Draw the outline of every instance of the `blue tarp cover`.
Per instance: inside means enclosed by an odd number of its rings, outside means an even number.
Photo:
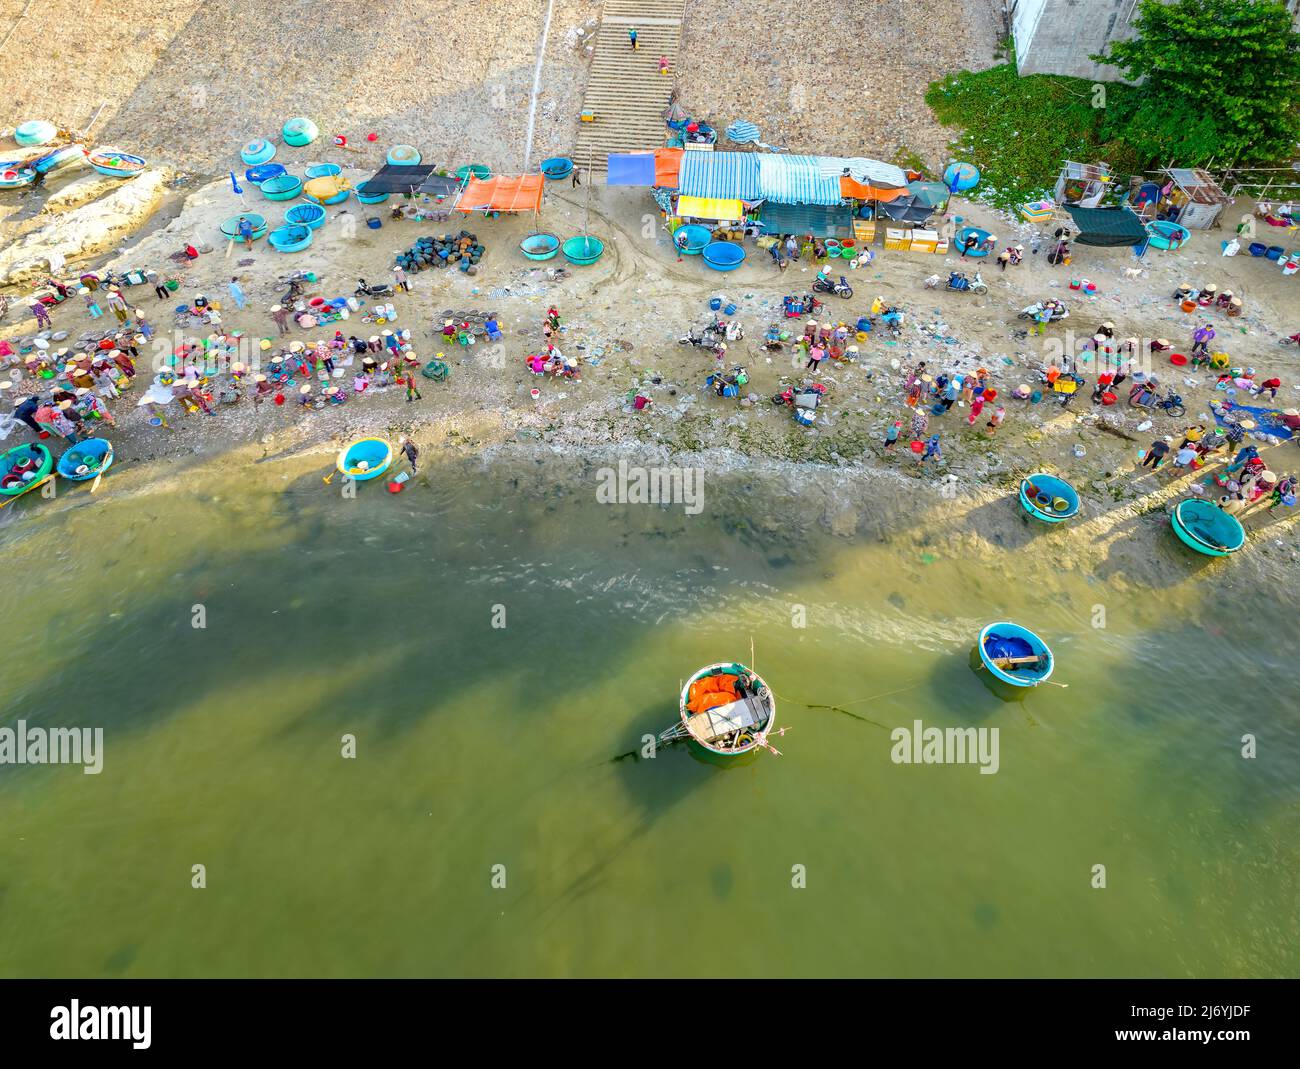
[[[653,186],[655,182],[655,158],[653,153],[640,153],[636,154],[611,154],[608,158],[607,185],[630,185]]]
[[[713,152],[688,150],[683,154],[679,182],[679,192],[684,195],[720,199],[738,199],[751,202],[761,199],[759,175],[759,155],[754,153]]]

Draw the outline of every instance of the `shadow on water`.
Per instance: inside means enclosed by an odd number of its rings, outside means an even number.
[[[1035,543],[1039,538],[1050,534],[1049,525],[1031,520],[1012,495],[1004,499],[996,499],[974,507],[967,513],[966,520],[970,528],[988,543],[1010,551],[1023,549]]]

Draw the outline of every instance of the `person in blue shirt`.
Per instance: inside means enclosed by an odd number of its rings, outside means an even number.
[[[245,247],[251,249],[252,243],[253,226],[246,216],[240,216],[238,224],[238,233],[240,238],[244,243]]]

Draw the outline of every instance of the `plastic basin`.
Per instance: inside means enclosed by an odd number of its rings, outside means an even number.
[[[535,261],[541,261],[548,260],[556,256],[560,248],[560,241],[556,235],[548,233],[541,233],[528,236],[521,241],[519,247],[525,258]]]

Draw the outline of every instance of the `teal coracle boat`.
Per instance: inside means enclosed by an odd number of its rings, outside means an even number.
[[[1166,251],[1175,251],[1190,239],[1191,234],[1188,229],[1177,223],[1164,220],[1157,220],[1146,223],[1146,228],[1149,235],[1148,243],[1154,248]]]
[[[267,200],[282,201],[293,199],[301,193],[303,186],[302,180],[295,175],[285,174],[268,179],[262,183],[260,189]]]
[[[298,226],[305,226],[313,230],[317,229],[325,223],[327,216],[325,209],[317,204],[309,203],[294,205],[285,212],[286,223]]]
[[[543,261],[551,259],[557,255],[560,247],[560,241],[556,235],[548,233],[537,233],[525,237],[520,243],[519,248],[524,257],[533,261]]]
[[[365,481],[373,479],[383,474],[391,464],[393,457],[392,446],[382,438],[369,437],[357,440],[339,452],[336,464],[337,469],[345,478],[357,481]]]
[[[701,255],[704,262],[708,267],[716,271],[727,272],[735,270],[744,261],[746,254],[744,247],[736,243],[724,241],[713,241],[702,250]]]
[[[308,180],[323,177],[332,177],[341,174],[341,166],[331,163],[323,163],[310,165],[305,170],[305,174]]]
[[[25,165],[19,166],[12,164],[0,164],[0,189],[6,189],[19,188],[32,184],[36,176],[36,172],[31,168]]]
[[[771,749],[767,739],[775,724],[776,710],[775,696],[762,678],[747,666],[734,662],[722,662],[709,665],[694,672],[682,687],[679,699],[679,724],[661,734],[660,739],[665,742],[686,739],[696,754],[730,761],[761,749]]]
[[[25,443],[0,454],[0,508],[12,500],[40,486],[51,478],[54,461],[49,449],[40,443]]]
[[[454,173],[461,183],[465,183],[470,176],[481,180],[485,180],[491,177],[491,171],[488,166],[480,163],[472,163],[457,168]]]
[[[241,218],[246,220],[254,227],[251,236],[254,241],[266,236],[268,226],[266,218],[259,214],[249,212],[227,218],[220,225],[221,232],[229,240],[239,240],[239,225]]]
[[[295,117],[287,121],[282,128],[282,134],[286,144],[296,147],[301,147],[311,143],[319,136],[319,129],[313,121],[305,117]]]
[[[562,244],[562,250],[565,257],[569,262],[579,266],[588,266],[593,264],[602,256],[604,249],[604,244],[600,239],[589,236],[578,236],[567,240]]]
[[[364,182],[354,187],[354,191],[358,200],[364,204],[376,204],[385,202],[389,197],[388,193],[373,194],[366,191],[366,183]]]
[[[114,460],[114,450],[108,439],[92,438],[77,443],[68,449],[57,461],[58,474],[71,481],[88,481],[108,471]]]
[[[1046,473],[1035,473],[1022,480],[1019,490],[1019,499],[1022,507],[1032,518],[1048,523],[1060,523],[1078,514],[1081,504],[1078,494],[1069,483],[1064,480]]]
[[[240,151],[241,160],[247,166],[255,166],[264,164],[273,159],[276,153],[276,146],[267,139],[258,138],[247,143]]]
[[[696,224],[683,224],[673,234],[673,240],[676,247],[683,255],[700,255],[703,251],[713,240],[712,233],[707,227]]]
[[[561,157],[543,159],[540,169],[542,174],[548,180],[560,180],[570,176],[574,169],[574,164],[572,159]]]
[[[57,128],[54,123],[44,120],[31,120],[19,124],[15,130],[14,137],[17,144],[26,147],[32,147],[44,145],[53,140],[57,135]]]
[[[268,244],[278,252],[289,253],[305,250],[312,242],[312,229],[307,225],[285,224],[271,231],[268,236]]]
[[[986,625],[980,632],[977,646],[982,663],[996,679],[1017,687],[1034,687],[1051,677],[1055,661],[1047,644],[1033,632],[1017,624],[1003,621]]]
[[[1211,502],[1196,498],[1189,498],[1179,502],[1170,513],[1171,525],[1181,541],[1198,552],[1209,556],[1220,557],[1229,555],[1244,547],[1246,534],[1243,526],[1237,519]]]
[[[406,144],[398,144],[391,147],[386,154],[386,162],[390,165],[398,166],[419,165],[422,158],[421,153],[413,146]]]

